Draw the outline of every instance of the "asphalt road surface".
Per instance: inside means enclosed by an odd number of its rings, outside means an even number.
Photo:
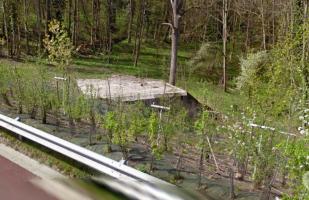
[[[7,200],[56,200],[56,198],[50,195],[44,191],[34,185],[31,181],[35,179],[41,179],[23,168],[1,156],[0,157],[0,199]]]

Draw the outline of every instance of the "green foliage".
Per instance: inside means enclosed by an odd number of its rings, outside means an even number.
[[[246,58],[241,58],[240,61],[241,73],[237,79],[237,88],[249,90],[256,86],[257,78],[258,80],[259,75],[266,71],[265,67],[269,62],[269,54],[265,51],[260,51],[260,52],[248,54]]]
[[[148,132],[147,130],[148,135],[148,139],[151,147],[151,151],[152,155],[158,159],[161,158],[163,151],[162,143],[160,141],[160,127],[159,129],[160,120],[157,113],[156,112],[152,112],[149,118],[148,123]]]
[[[12,83],[12,79],[10,71],[10,68],[4,64],[3,65],[0,61],[0,93],[6,93],[9,89],[10,88]]]
[[[289,36],[267,53],[263,52],[248,55],[247,59],[242,59],[241,62],[242,71],[241,76],[237,79],[238,83],[238,88],[248,97],[246,102],[248,109],[248,113],[255,116],[253,122],[261,124],[277,124],[276,122],[286,119],[287,124],[278,124],[282,127],[289,127],[289,131],[294,126],[293,122],[303,108],[304,104],[304,95],[307,87],[304,80],[304,67],[308,66],[308,60],[301,59],[302,46],[305,36],[303,30],[290,37]],[[245,141],[251,141],[250,149],[247,150],[251,159],[249,160],[255,168],[254,169],[253,178],[256,184],[267,183],[268,177],[272,175],[274,168],[281,166],[286,167],[289,173],[290,178],[294,181],[291,187],[293,191],[293,199],[303,199],[307,194],[304,190],[300,180],[304,173],[308,171],[307,156],[309,155],[306,123],[307,124],[306,116],[305,112],[301,117],[303,126],[299,128],[300,134],[291,143],[288,138],[274,130],[257,129],[245,131],[249,133]],[[237,136],[237,130],[233,130]]]
[[[309,152],[309,148],[307,145],[309,141],[309,139],[307,138],[300,138],[302,139],[297,139],[296,141],[289,144],[287,148],[287,150],[285,154],[289,158],[287,163],[291,173],[291,176],[296,178],[301,177],[303,176],[305,172],[309,171],[309,156],[308,158]]]
[[[52,92],[52,90],[50,82],[50,77],[48,74],[48,69],[45,67],[43,67],[37,66],[38,76],[37,88],[36,88],[38,92],[39,106],[40,107],[42,112],[46,112],[51,108],[50,99]]]
[[[128,133],[130,138],[136,138],[140,135],[144,134],[145,131],[147,127],[147,122],[148,110],[144,103],[145,102],[140,101],[126,106],[126,114],[130,116],[128,116],[129,121],[128,126]]]
[[[309,171],[305,173],[303,177],[303,183],[307,190],[309,190]]]
[[[216,125],[216,123],[211,115],[211,111],[210,111],[205,108],[204,107],[202,111],[194,123],[194,128],[195,132],[198,137],[198,141],[197,146],[199,149],[202,149],[209,145],[206,142],[206,138],[208,137],[210,138],[214,133]]]
[[[137,164],[139,165],[135,166],[136,169],[142,172],[147,173],[149,170],[149,165],[147,164]]]
[[[295,116],[297,109],[302,98],[301,91],[302,93],[303,80],[301,60],[299,54],[302,40],[301,37],[297,37],[293,38],[287,37],[284,41],[280,43],[272,50],[268,52],[259,52],[255,54],[249,54],[247,59],[241,59],[241,65],[242,71],[237,80],[238,87],[241,91],[241,92],[247,96],[247,103],[257,115],[257,119],[261,119],[261,123],[272,123],[272,121],[283,117],[287,117],[287,113],[289,113],[289,117]]]
[[[26,107],[29,114],[30,114],[31,118],[35,118],[38,108],[37,108],[40,104],[39,105],[40,96],[38,88],[38,79],[34,79],[33,77],[39,77],[38,70],[38,66],[33,67],[29,67],[28,65],[27,70],[28,68],[27,73],[23,73],[23,79],[25,79],[24,91],[25,91],[24,103]]]
[[[244,173],[249,157],[249,155],[251,155],[255,148],[254,140],[256,140],[257,135],[253,135],[252,130],[247,124],[251,122],[242,118],[241,119],[235,118],[238,119],[235,121],[231,121],[231,119],[227,120],[224,121],[225,124],[223,130],[227,132],[228,134],[228,147],[230,147],[231,153],[231,155],[236,162],[237,162],[238,170],[239,173]]]
[[[73,46],[71,42],[67,32],[66,32],[64,27],[60,22],[56,20],[52,20],[49,25],[49,32],[45,37],[44,41],[44,45],[48,53],[48,58],[50,63],[54,64],[59,65],[60,69],[70,64],[72,57]]]
[[[208,80],[211,80],[217,83],[219,81],[221,74],[222,69],[221,65],[222,61],[222,55],[220,51],[218,46],[209,43],[205,43],[200,46],[200,48],[195,55],[188,63],[190,67],[191,73],[196,75],[201,78]]]
[[[24,99],[26,94],[25,93],[25,87],[26,81],[23,77],[23,75],[26,71],[23,70],[25,69],[20,69],[15,67],[11,70],[10,71],[11,75],[10,76],[12,80],[12,89],[14,92],[18,106],[18,112],[21,114],[23,111]]]
[[[63,109],[65,114],[67,114],[70,120],[75,120],[79,121],[83,118],[87,118],[86,117],[89,112],[88,111],[88,100],[86,100],[86,97],[82,94],[81,93],[76,83],[76,79],[71,75],[72,76],[68,76],[63,85],[63,94],[64,92],[63,99]]]
[[[130,144],[136,139],[138,135],[143,133],[145,129],[145,122],[143,114],[143,106],[139,103],[134,104],[130,105],[126,105],[120,102],[119,104],[114,107],[112,111],[108,111],[103,118],[103,122],[102,125],[106,131],[108,139],[110,144],[112,143],[120,146],[122,152],[125,159],[128,157],[128,153]]]
[[[209,118],[209,113],[208,111],[204,109],[197,120],[196,121],[194,125],[196,132],[199,135],[204,135],[206,134],[207,126],[207,121]]]

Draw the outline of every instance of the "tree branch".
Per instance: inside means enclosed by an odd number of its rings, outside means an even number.
[[[171,27],[173,29],[174,29],[173,25],[170,23],[162,23],[162,25],[167,25]]]

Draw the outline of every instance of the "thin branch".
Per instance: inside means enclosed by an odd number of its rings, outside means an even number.
[[[170,23],[162,23],[162,25],[167,25],[171,27],[173,29],[174,29],[173,25]]]

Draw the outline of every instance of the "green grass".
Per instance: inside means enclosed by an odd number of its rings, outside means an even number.
[[[168,80],[170,60],[170,45],[163,43],[157,44],[152,42],[144,43],[142,44],[140,58],[137,66],[134,66],[132,52],[134,45],[134,41],[130,45],[125,41],[114,46],[113,51],[111,55],[98,54],[96,55],[75,57],[69,68],[69,70],[73,72],[77,78],[97,78],[102,79],[114,74],[130,75],[149,78]],[[231,105],[239,105],[241,102],[238,92],[225,93],[221,87],[204,81],[200,81],[197,75],[188,73],[190,70],[187,63],[195,53],[199,45],[194,44],[184,46],[180,46],[178,53],[178,72],[177,85],[187,90],[192,95],[215,110],[224,113],[229,111]],[[41,59],[28,57],[24,63],[20,63],[9,60],[0,60],[0,64],[4,65],[26,67],[35,63],[43,65],[47,64],[47,60],[45,58]],[[57,74],[56,66],[50,66],[49,70],[51,78]]]
[[[160,45],[160,47],[156,44],[147,43],[142,45],[140,58],[139,61],[138,66],[134,67],[132,54],[133,42],[130,44],[124,42],[115,46],[112,55],[103,55],[79,58],[74,60],[73,69],[79,76],[87,78],[103,78],[112,74],[121,74],[130,75],[168,80],[170,57],[170,47],[168,44]],[[187,63],[197,49],[196,45],[193,44],[189,46],[180,46],[178,54],[178,80],[177,85],[187,90],[187,91],[201,102],[205,103],[217,111],[225,113],[231,111],[231,105],[241,105],[239,94],[237,91],[232,91],[226,94],[221,87],[217,85],[199,80],[194,75],[189,75],[190,68],[188,69]]]
[[[179,82],[179,86],[180,86],[184,88],[193,96],[201,102],[205,104],[213,109],[218,112],[225,113],[231,112],[232,110],[231,106],[233,106],[237,105],[238,107],[242,107],[243,105],[242,98],[240,94],[237,90],[232,90],[228,92],[224,92],[223,88],[217,85],[215,85],[211,83],[203,81],[200,81],[196,79],[189,79],[191,80]]]
[[[142,46],[139,61],[137,66],[134,66],[133,57],[132,55],[133,43],[129,44],[124,42],[114,46],[112,55],[101,55],[86,57],[81,57],[74,59],[73,66],[75,71],[79,72],[83,76],[90,77],[99,75],[92,72],[96,72],[108,74],[124,74],[144,77],[155,78],[166,78],[168,73],[169,65],[169,61],[170,51],[168,46],[157,48],[151,44],[147,44]],[[185,64],[190,57],[191,52],[180,50],[178,59],[180,64],[181,65]]]

